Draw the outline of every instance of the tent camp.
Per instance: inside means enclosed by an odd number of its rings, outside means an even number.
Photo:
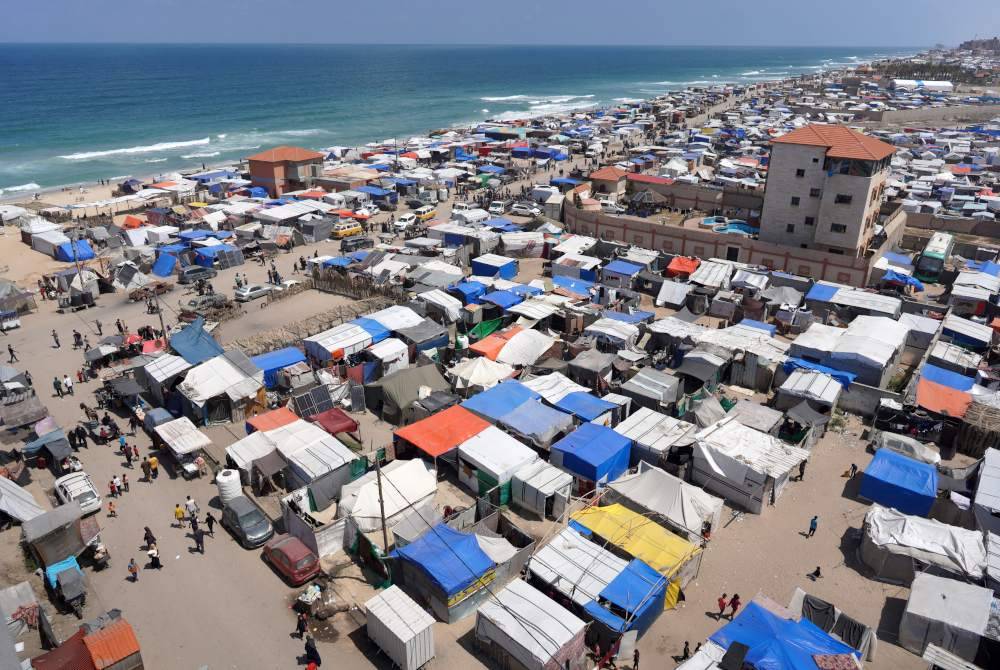
[[[666,462],[672,449],[677,446],[685,446],[691,443],[698,429],[695,425],[641,406],[626,419],[615,426],[614,430],[633,441],[631,456],[632,464],[641,461],[654,465],[660,465]]]
[[[514,371],[512,367],[506,364],[496,362],[484,357],[476,357],[474,358],[464,359],[448,371],[448,376],[452,378],[456,391],[461,390],[471,394],[491,388],[512,375]]]
[[[506,380],[501,383],[489,389],[474,395],[462,403],[462,407],[490,421],[497,421],[502,417],[513,411],[528,401],[540,402],[541,395],[517,380]]]
[[[511,499],[514,505],[532,512],[541,518],[560,518],[572,492],[573,477],[543,460],[539,459],[527,464],[515,472],[511,480]]]
[[[535,330],[523,330],[513,335],[502,347],[496,357],[496,361],[514,366],[522,366],[534,364],[548,352],[558,340]]]
[[[452,406],[431,416],[398,429],[394,433],[395,440],[400,443],[401,447],[412,446],[428,457],[435,459],[450,452],[467,440],[490,427],[489,423],[461,406]],[[453,454],[449,459],[454,460]]]
[[[991,615],[993,592],[983,587],[925,573],[917,575],[912,584],[909,597],[899,625],[899,641],[901,646],[918,655],[922,655],[928,644],[933,644],[968,661],[974,661]]]
[[[539,548],[531,558],[528,564],[529,573],[541,584],[555,589],[578,605],[583,606],[599,597],[600,593],[625,569],[627,562],[596,543],[592,542],[572,527],[566,527],[546,544]]]
[[[425,665],[434,657],[433,618],[428,614],[397,586],[393,585],[379,592],[365,603],[367,636],[402,670],[417,670]]]
[[[477,496],[483,496],[497,488],[495,504],[505,505],[510,503],[510,482],[515,473],[524,467],[538,460],[538,456],[535,451],[493,425],[486,428],[462,442],[458,448],[458,479]]]
[[[373,342],[373,337],[369,332],[357,324],[345,323],[315,335],[303,339],[303,344],[307,355],[320,362],[341,360],[346,356],[356,353],[370,346]]]
[[[197,365],[186,372],[184,380],[177,387],[188,403],[191,414],[201,423],[207,424],[241,420],[256,406],[263,405],[263,381],[264,373],[258,368],[240,350],[231,350]]]
[[[44,510],[37,502],[31,493],[24,489],[15,482],[0,476],[0,513],[18,521],[23,522],[43,514]]]
[[[263,371],[263,382],[266,388],[273,389],[278,385],[278,372],[287,367],[306,360],[305,355],[297,347],[288,347],[252,357],[251,361]]]
[[[584,423],[573,432],[552,445],[549,462],[576,477],[577,492],[585,491],[596,485],[603,485],[617,478],[628,469],[631,444],[631,440],[604,426],[591,423]]]
[[[862,476],[859,493],[862,497],[885,506],[894,508],[905,514],[924,516],[929,514],[937,496],[938,473],[935,467],[908,457],[889,449],[879,449]]]
[[[606,500],[619,503],[640,514],[651,514],[673,532],[693,543],[701,542],[706,523],[714,530],[721,528],[721,517],[724,504],[723,500],[660,469],[641,462],[637,474],[626,475],[609,484],[610,493]]]
[[[338,518],[350,517],[360,532],[367,533],[381,528],[383,509],[386,526],[389,530],[409,512],[412,507],[418,507],[427,500],[432,500],[437,490],[436,471],[422,460],[394,460],[382,468],[382,493],[380,506],[379,485],[376,472],[370,472],[342,487],[337,513]]]
[[[495,421],[512,434],[534,445],[540,449],[548,450],[555,439],[572,431],[574,424],[573,415],[551,408],[544,404],[535,400],[527,400],[501,416]]]
[[[624,632],[635,630],[640,636],[650,627],[664,609],[669,587],[667,579],[641,560],[633,559],[600,593],[597,599],[591,601],[584,606],[585,612],[609,630],[612,640]]]
[[[367,408],[384,420],[400,425],[407,423],[413,418],[413,403],[422,396],[422,389],[432,392],[437,391],[450,391],[450,386],[433,364],[416,367],[410,367],[398,370],[374,382],[365,385],[365,400]]]

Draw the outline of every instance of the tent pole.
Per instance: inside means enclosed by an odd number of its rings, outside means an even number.
[[[388,544],[383,494],[380,461],[377,452],[375,454],[377,481],[380,509],[381,524],[383,540],[383,552],[388,553],[389,542]]]

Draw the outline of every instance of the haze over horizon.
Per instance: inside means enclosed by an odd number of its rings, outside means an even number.
[[[968,0],[955,7],[968,21],[942,21],[940,3],[929,0],[845,0],[827,5],[796,0],[718,0],[706,3],[677,4],[660,0],[642,0],[620,7],[596,0],[559,1],[508,0],[500,5],[474,4],[459,0],[436,0],[433,7],[400,0],[388,0],[361,6],[343,6],[319,0],[299,0],[291,10],[264,0],[219,0],[204,6],[185,0],[134,0],[126,5],[110,0],[49,0],[37,3],[17,3],[7,8],[0,32],[1,43],[197,43],[514,45],[775,46],[931,46],[939,43],[951,46],[970,38],[1000,35],[1000,2],[996,0]]]

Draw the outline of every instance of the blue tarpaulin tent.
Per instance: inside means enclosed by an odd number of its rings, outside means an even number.
[[[482,295],[486,293],[487,288],[483,283],[472,281],[464,281],[449,287],[449,292],[457,293],[459,298],[464,305],[473,304],[479,304],[479,300]]]
[[[585,423],[551,447],[550,461],[563,469],[583,479],[595,482],[610,482],[617,478],[628,469],[629,463],[631,440],[607,427],[591,423]]]
[[[460,532],[442,523],[431,528],[413,542],[391,553],[391,557],[401,559],[410,563],[426,574],[428,578],[442,590],[446,596],[451,596],[469,587],[496,566],[480,547],[475,535]]]
[[[390,331],[377,321],[366,317],[360,317],[350,322],[365,330],[372,338],[374,343],[380,342],[390,337]]]
[[[350,265],[354,262],[351,258],[340,256],[342,257],[335,257],[324,260],[321,264],[324,267],[346,267]]]
[[[170,346],[187,362],[192,365],[196,365],[223,353],[223,349],[213,337],[204,330],[205,321],[203,317],[197,317],[194,321],[170,337]]]
[[[616,404],[602,399],[584,391],[577,391],[566,395],[554,404],[558,409],[571,414],[584,421],[592,421],[604,414],[617,408]]]
[[[513,280],[517,273],[518,269],[518,264],[516,259],[510,259],[492,254],[472,259],[471,264],[472,274],[487,277],[500,277],[504,279]]]
[[[605,274],[615,274],[629,277],[633,277],[643,270],[639,265],[620,260],[613,261],[603,268],[602,272]]]
[[[499,423],[522,436],[530,439],[540,446],[548,444],[558,433],[571,430],[573,425],[572,417],[565,413],[547,406],[535,400],[528,400],[497,419]]]
[[[737,642],[747,646],[749,650],[744,662],[760,670],[816,670],[817,665],[813,657],[819,655],[859,654],[854,649],[826,633],[806,618],[797,621],[784,619],[751,601],[736,618],[709,638],[712,642],[727,650],[733,643]]]
[[[505,169],[501,167],[493,165],[482,165],[478,167],[478,171],[482,173],[495,174],[505,174]]]
[[[71,262],[89,260],[95,258],[95,254],[88,241],[83,239],[60,244],[55,250],[54,259],[65,262]]]
[[[879,449],[863,474],[860,489],[860,496],[885,506],[894,508],[903,513],[921,516],[927,516],[937,496],[938,473],[933,465],[923,463],[888,449]]]
[[[837,380],[846,389],[856,378],[856,374],[831,368],[800,358],[787,358],[783,365],[784,373],[790,373],[796,369],[805,369],[820,372],[830,376]]]
[[[206,267],[212,267],[218,254],[225,251],[235,251],[237,247],[227,244],[221,244],[213,246],[196,248],[195,253],[195,264]]]
[[[178,232],[177,237],[182,240],[191,241],[206,239],[212,231],[202,229],[195,229]]]
[[[776,326],[755,320],[749,319],[743,319],[738,325],[746,326],[767,332],[769,335],[774,336],[776,332]]]
[[[561,275],[556,275],[552,277],[552,284],[556,287],[565,289],[578,295],[587,296],[594,285],[593,282],[582,279],[573,278]]]
[[[247,190],[250,197],[263,199],[268,197],[268,191],[262,187],[252,187]]]
[[[160,255],[165,254],[178,254],[186,251],[189,249],[189,245],[183,242],[179,242],[161,246],[156,250]]]
[[[32,456],[42,449],[47,447],[49,452],[53,458],[60,460],[72,454],[72,450],[64,432],[61,428],[57,429],[44,434],[31,441],[24,444],[21,448],[22,454],[26,456]]]
[[[513,158],[530,159],[533,154],[531,147],[515,147],[511,150],[511,154]]]
[[[967,391],[971,390],[975,383],[975,379],[960,374],[928,363],[926,363],[920,370],[920,376],[930,381],[962,391]]]
[[[487,419],[496,421],[529,400],[539,401],[541,396],[537,393],[520,382],[513,380],[507,380],[493,387],[475,395],[461,403],[462,407]]]
[[[153,265],[151,272],[155,275],[161,277],[168,277],[172,275],[178,262],[177,258],[171,254],[167,253],[161,253]]]
[[[287,347],[282,349],[252,357],[251,361],[264,372],[264,383],[268,390],[277,386],[277,373],[283,368],[306,360],[303,352],[294,347]]]
[[[836,294],[840,289],[840,287],[817,283],[810,288],[805,297],[806,300],[813,300],[821,302],[829,302]]]
[[[628,621],[610,611],[596,601],[591,601],[584,606],[586,612],[616,633],[621,633],[631,630],[637,630],[640,635],[648,629],[664,609],[667,583],[667,579],[641,560],[634,559],[599,594],[600,600],[625,613]]]
[[[494,291],[480,297],[480,302],[488,302],[494,304],[503,309],[506,309],[522,302],[524,299],[516,294],[509,291]]]
[[[888,262],[894,265],[906,267],[912,267],[912,260],[909,256],[902,254],[891,252],[886,252],[882,255]]]
[[[640,311],[628,313],[611,310],[605,310],[601,312],[603,317],[632,324],[637,324],[645,322],[652,319],[655,315],[653,312]]]
[[[919,280],[914,277],[899,273],[893,270],[887,270],[882,277],[883,281],[903,285],[908,285],[912,286],[918,291],[924,291],[924,286]]]
[[[542,289],[530,285],[520,284],[510,287],[508,290],[513,293],[524,298],[532,296],[540,295],[543,293]]]

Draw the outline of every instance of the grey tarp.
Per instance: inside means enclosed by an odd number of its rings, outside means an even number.
[[[288,465],[277,449],[268,454],[258,458],[253,461],[252,466],[265,477],[270,477],[284,470]]]
[[[673,375],[651,368],[645,368],[640,370],[621,387],[621,393],[635,399],[638,403],[651,409],[658,410],[661,404],[671,404],[677,400],[680,389],[680,380]],[[644,403],[639,399],[647,399],[653,403]]]
[[[729,415],[735,417],[737,421],[746,426],[765,433],[771,433],[782,420],[783,414],[778,410],[746,400],[739,400],[736,405],[730,410]]]
[[[121,397],[137,396],[142,393],[142,389],[138,383],[133,379],[129,377],[123,377],[111,380],[110,384],[114,393]]]
[[[0,420],[5,427],[14,428],[37,422],[49,415],[48,411],[37,396],[31,396],[20,402],[8,405],[0,405]]]
[[[369,409],[379,408],[382,417],[394,423],[401,424],[408,417],[411,404],[418,399],[421,386],[434,391],[450,392],[451,387],[433,364],[424,366],[408,368],[396,371],[371,384],[365,385],[366,404]]]
[[[419,325],[407,328],[403,328],[396,331],[399,337],[405,341],[413,344],[419,348],[421,345],[439,340],[442,338],[448,339],[448,332],[446,328],[440,324],[430,319],[426,319]]]
[[[80,523],[83,513],[78,502],[70,502],[22,523],[22,530],[25,540],[37,553],[43,564],[48,565],[79,554],[85,548],[88,538],[84,538]]]
[[[44,510],[30,493],[16,483],[0,476],[0,510],[16,520],[23,522],[43,514]]]
[[[692,412],[694,415],[699,426],[704,428],[717,422],[726,416],[726,412],[722,407],[718,399],[713,396],[709,396],[696,403]]]
[[[836,615],[834,606],[830,603],[815,596],[807,595],[803,598],[802,611],[803,617],[807,619],[825,632],[829,632],[834,626]]]
[[[788,305],[792,307],[796,307],[801,304],[803,294],[795,289],[785,286],[773,286],[766,289],[761,293],[761,297],[769,303],[783,305]]]
[[[816,426],[825,425],[830,419],[830,417],[817,411],[810,406],[806,400],[802,400],[799,404],[786,411],[787,418],[796,422],[804,426]]]

